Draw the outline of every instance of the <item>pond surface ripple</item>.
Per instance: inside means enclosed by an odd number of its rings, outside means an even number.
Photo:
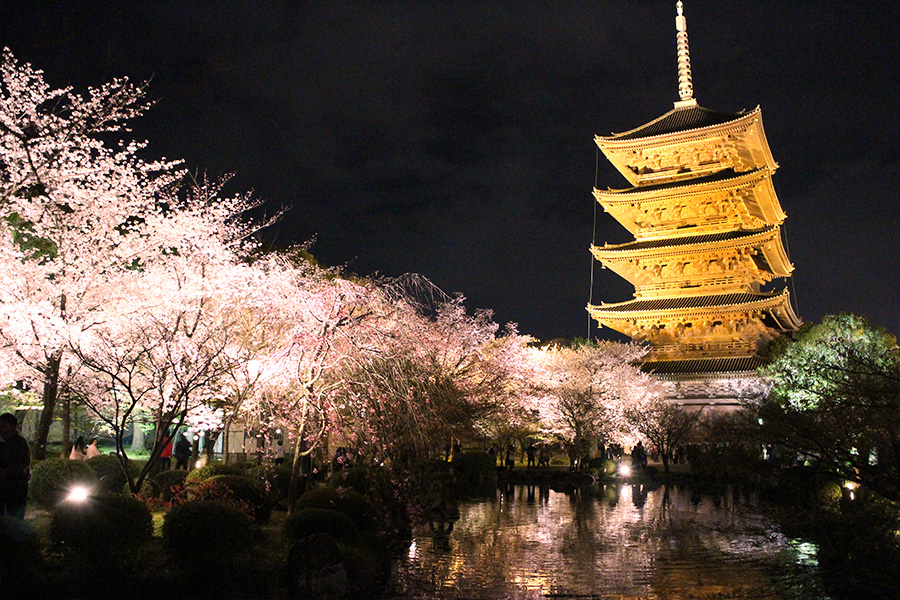
[[[405,599],[436,598],[448,600],[568,598],[614,600],[766,599],[771,600],[826,599],[816,574],[815,547],[782,536],[776,525],[762,515],[755,497],[731,488],[719,495],[700,495],[683,486],[665,485],[650,489],[640,485],[601,485],[596,495],[570,495],[530,486],[511,486],[498,491],[496,497],[461,503],[460,518],[449,537],[418,534],[406,554],[396,561],[391,597]]]

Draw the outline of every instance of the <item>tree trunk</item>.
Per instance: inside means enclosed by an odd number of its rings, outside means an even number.
[[[68,458],[71,448],[71,397],[66,393],[62,399],[62,445],[61,458]]]
[[[140,423],[135,419],[133,422],[133,431],[132,442],[130,448],[131,452],[137,452],[145,449],[146,441],[144,431]]]
[[[46,448],[55,407],[58,398],[59,386],[59,372],[62,356],[62,350],[56,350],[49,358],[44,374],[44,383],[42,395],[42,409],[35,436],[32,452],[33,459],[42,460],[46,458]]]
[[[664,469],[664,473],[667,474],[669,473],[669,450],[662,452],[661,450],[660,455]]]
[[[292,465],[292,469],[288,493],[288,513],[292,514],[296,506],[296,502],[305,490],[306,478],[301,472],[303,453],[306,451],[301,428],[301,432],[295,443]]]
[[[205,437],[205,446],[204,446],[207,462],[212,462],[214,459],[214,449],[219,433],[220,432],[213,433],[207,430]]]

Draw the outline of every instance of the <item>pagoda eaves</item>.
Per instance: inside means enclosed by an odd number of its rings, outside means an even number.
[[[606,156],[631,184],[636,186],[695,178],[728,168],[742,172],[766,166],[773,171],[778,168],[766,141],[759,106],[748,113],[728,121],[694,128],[674,130],[647,136],[634,133],[648,129],[657,120],[626,133],[608,137],[596,136],[594,140]],[[684,113],[707,109],[693,108],[675,108],[666,115]]]
[[[766,167],[738,174],[729,168],[704,177],[678,182],[629,188],[622,190],[604,190],[594,189],[593,194],[602,207],[638,239],[680,236],[732,229],[759,229],[768,224],[781,224],[786,217],[777,198],[772,181],[772,171]]]

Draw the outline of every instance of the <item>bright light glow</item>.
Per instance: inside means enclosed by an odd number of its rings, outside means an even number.
[[[631,467],[625,464],[621,464],[618,468],[618,471],[620,475],[626,477],[630,476],[631,472]]]
[[[90,489],[86,487],[82,486],[75,486],[69,490],[69,493],[64,500],[74,502],[83,502],[87,500],[90,494]]]

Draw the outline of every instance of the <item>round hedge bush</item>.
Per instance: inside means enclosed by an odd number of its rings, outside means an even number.
[[[305,508],[294,512],[284,521],[284,532],[287,538],[293,541],[297,541],[314,534],[322,533],[330,535],[336,539],[350,543],[358,542],[359,536],[358,531],[352,519],[347,515],[336,510],[317,508]]]
[[[189,483],[197,481],[203,481],[219,475],[243,475],[245,470],[236,465],[228,465],[217,462],[211,462],[211,463],[193,470],[187,476],[185,481]]]
[[[54,509],[50,527],[50,539],[56,546],[95,558],[116,558],[135,551],[151,539],[153,532],[152,516],[146,505],[136,498],[117,494],[101,493],[82,502],[64,501]]]
[[[267,490],[270,495],[280,498],[286,498],[288,494],[291,475],[291,468],[286,465],[282,465],[262,464],[247,470],[246,475],[252,478],[258,482]]]
[[[176,562],[183,565],[193,565],[202,564],[207,561],[218,562],[229,562],[252,547],[254,529],[251,520],[244,512],[232,506],[212,501],[188,501],[173,508],[165,515],[162,532],[164,547]]]
[[[147,478],[143,481],[138,494],[142,499],[158,498],[160,495],[160,490],[156,483],[151,478]],[[132,496],[130,485],[126,482],[122,487],[121,492],[123,495]]]
[[[119,493],[127,483],[127,479],[122,470],[121,465],[117,456],[113,454],[107,454],[94,457],[83,462],[93,470],[97,477],[98,481],[99,490],[112,493]],[[129,463],[129,469],[133,475],[137,475],[140,470],[135,470],[133,463]]]
[[[157,494],[153,497],[158,497],[164,501],[168,502],[172,500],[175,494],[172,488],[176,486],[184,486],[189,471],[179,469],[173,470],[162,471],[153,476],[152,481],[157,487]]]
[[[259,523],[264,523],[268,521],[272,510],[272,503],[270,497],[257,482],[249,477],[241,475],[218,475],[207,480],[216,486],[222,488],[225,493],[238,502],[247,505],[254,520]]]
[[[41,597],[44,585],[45,560],[41,551],[40,536],[29,522],[4,514],[0,519],[0,582],[2,582],[2,594],[4,598],[32,598]]]
[[[31,500],[44,507],[51,508],[60,502],[65,496],[73,485],[82,485],[92,488],[97,486],[97,477],[94,471],[83,461],[73,461],[57,458],[49,458],[33,465],[29,492]]]
[[[319,486],[309,490],[298,499],[297,507],[301,509],[310,508],[329,509],[336,510],[350,517],[359,531],[366,532],[373,532],[377,525],[377,512],[372,502],[360,493],[352,489],[346,489],[339,491],[329,486]]]

